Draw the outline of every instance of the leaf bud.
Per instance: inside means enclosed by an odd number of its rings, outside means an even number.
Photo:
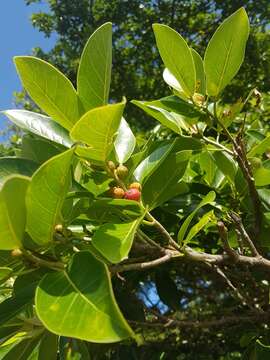
[[[205,102],[205,98],[202,94],[196,93],[195,92],[192,98],[195,103],[199,105],[201,105]]]
[[[13,249],[11,252],[11,256],[15,257],[19,257],[22,256],[23,253],[22,252],[19,248],[15,248],[17,249]]]
[[[114,171],[116,167],[114,162],[112,161],[108,161],[107,165],[108,165],[109,170],[113,172]]]
[[[63,225],[62,224],[59,224],[55,225],[55,229],[54,227],[55,232],[59,233],[63,233]]]

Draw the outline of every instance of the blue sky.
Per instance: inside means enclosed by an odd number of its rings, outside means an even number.
[[[13,98],[13,92],[21,89],[20,81],[17,75],[11,58],[16,55],[29,55],[34,47],[39,46],[48,51],[53,45],[55,41],[55,37],[49,39],[44,37],[43,33],[38,32],[38,30],[33,28],[30,19],[32,13],[48,9],[45,1],[37,5],[37,3],[26,7],[24,0],[1,0],[0,5],[0,38],[1,42],[0,53],[0,110],[10,109],[14,107]],[[0,128],[2,128],[7,122],[4,116],[0,114]]]

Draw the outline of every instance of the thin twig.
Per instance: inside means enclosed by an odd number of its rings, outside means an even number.
[[[177,243],[171,236],[168,232],[158,220],[156,220],[149,212],[146,214],[148,218],[152,223],[153,221],[153,225],[159,232],[169,244],[177,250],[180,250],[180,246]]]
[[[242,238],[250,249],[251,252],[253,256],[258,257],[260,257],[260,255],[253,242],[246,231],[243,225],[241,218],[237,215],[231,211],[230,216],[234,223]]]
[[[228,240],[228,236],[227,229],[222,221],[218,221],[217,224],[221,240],[222,240],[223,246],[225,251],[226,251],[229,256],[231,256],[233,260],[237,260],[238,258],[237,254],[236,253],[230,246]]]
[[[25,250],[22,250],[23,256],[28,260],[33,263],[34,263],[39,266],[44,267],[50,268],[56,270],[64,270],[65,266],[63,263],[54,261],[49,261],[42,258],[36,256],[29,251]]]
[[[171,260],[176,257],[181,256],[178,252],[168,251],[167,251],[165,255],[159,258],[149,261],[140,263],[128,264],[124,264],[114,265],[110,267],[111,272],[113,273],[120,272],[137,270],[138,271],[142,270],[146,270],[160,265],[170,261]]]

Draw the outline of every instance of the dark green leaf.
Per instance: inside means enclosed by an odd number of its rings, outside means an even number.
[[[214,191],[210,191],[202,200],[192,213],[187,217],[181,226],[181,227],[178,233],[178,241],[181,245],[184,240],[185,236],[185,235],[190,224],[192,220],[200,208],[201,208],[206,205],[211,203],[215,200],[215,196],[216,196]]]

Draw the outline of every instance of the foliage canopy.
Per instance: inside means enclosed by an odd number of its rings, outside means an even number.
[[[18,157],[2,157],[0,176],[0,287],[2,299],[0,306],[1,359],[61,359],[124,359],[128,358],[173,359],[219,359],[234,358],[261,359],[269,357],[269,248],[270,208],[269,193],[270,177],[269,156],[270,142],[269,130],[260,114],[261,94],[253,88],[247,98],[226,106],[221,103],[222,92],[231,82],[242,64],[249,31],[249,20],[244,8],[240,8],[222,23],[213,35],[202,58],[174,29],[162,24],[153,25],[158,50],[164,63],[164,79],[172,95],[153,101],[134,100],[132,104],[161,123],[148,138],[138,143],[123,115],[127,99],[109,104],[112,24],[108,23],[100,26],[88,40],[81,55],[76,89],[65,75],[48,62],[29,56],[15,57],[14,61],[23,85],[30,96],[48,116],[25,110],[6,110],[6,116],[25,131]],[[249,113],[247,105],[257,110]]]

